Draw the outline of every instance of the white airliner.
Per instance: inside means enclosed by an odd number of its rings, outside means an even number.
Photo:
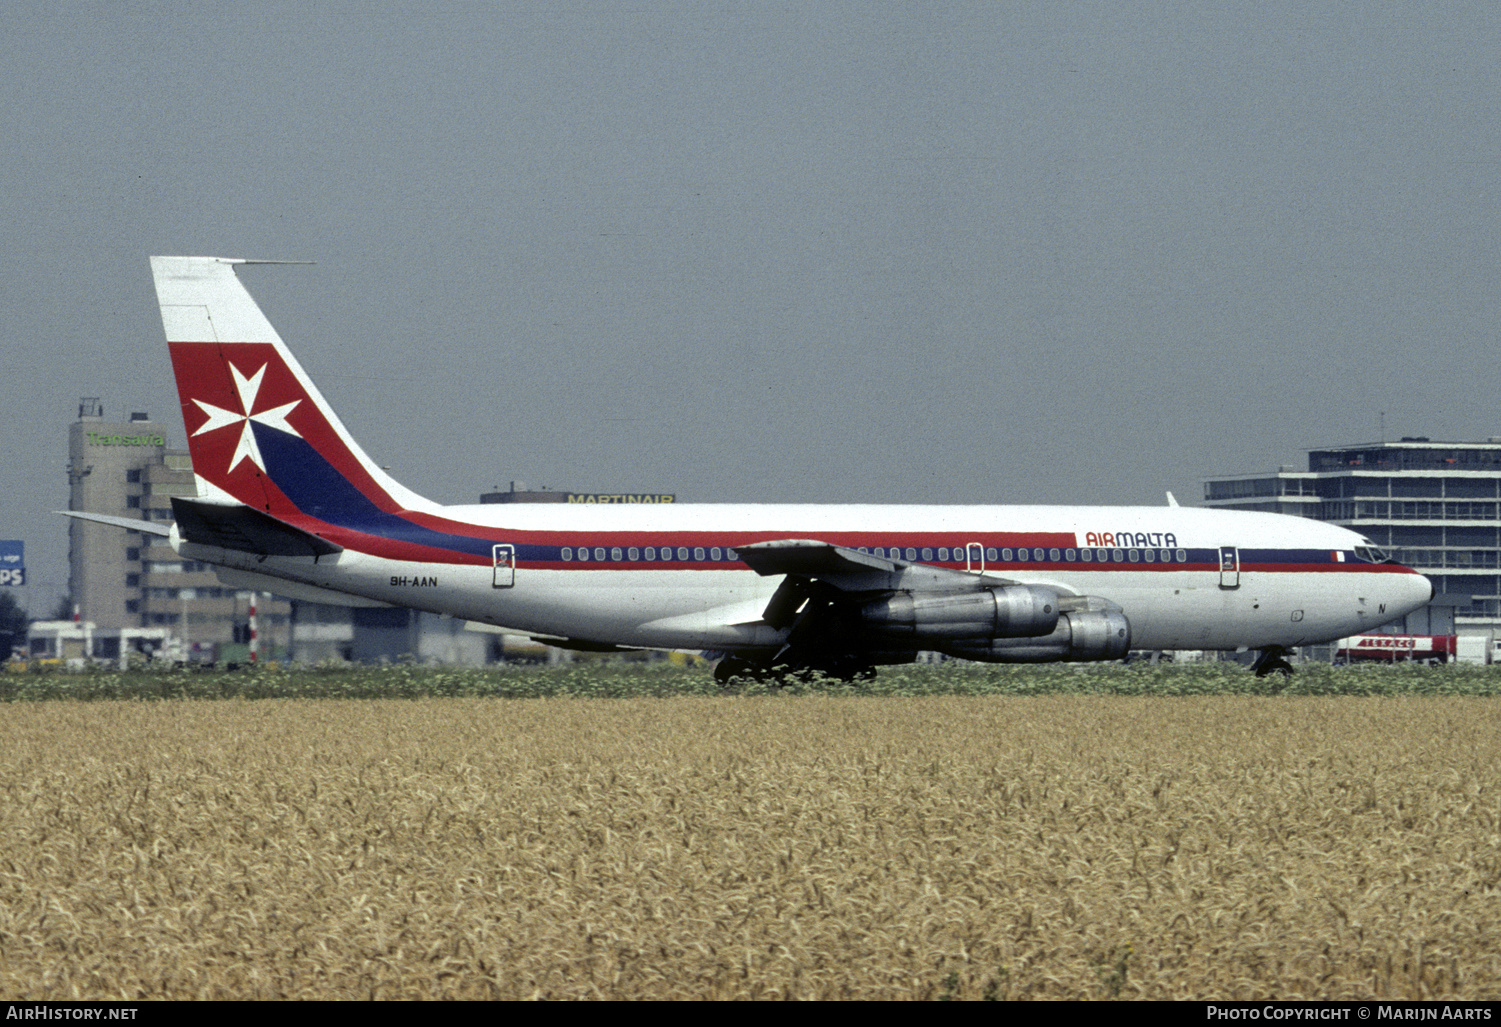
[[[92,518],[165,535],[183,559],[213,564],[225,584],[343,605],[397,605],[503,626],[564,647],[714,650],[727,654],[715,672],[721,680],[766,674],[773,667],[855,678],[927,651],[991,662],[1116,660],[1132,649],[1261,650],[1258,671],[1285,670],[1287,649],[1363,633],[1429,602],[1433,586],[1352,531],[1317,521],[1269,514],[1176,507],[707,505],[441,505],[412,493],[385,474],[354,441],[235,275],[241,259],[165,256],[151,261],[198,487],[196,498],[174,498],[172,526],[96,515]]]

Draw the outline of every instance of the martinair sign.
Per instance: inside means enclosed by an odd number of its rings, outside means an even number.
[[[589,494],[567,493],[566,502],[584,504],[658,503],[671,503],[675,501],[675,494]]]
[[[0,540],[0,586],[25,586],[24,549],[24,542],[19,540]]]

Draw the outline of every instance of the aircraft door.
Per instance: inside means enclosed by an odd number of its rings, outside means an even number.
[[[973,542],[968,544],[966,548],[967,570],[974,573],[981,573],[984,569],[984,547],[979,543]]]
[[[493,556],[494,574],[492,588],[508,588],[514,586],[515,560],[515,546],[508,544],[498,544],[493,546]]]
[[[1234,589],[1239,587],[1240,568],[1239,563],[1238,548],[1231,546],[1224,546],[1219,549],[1220,579],[1220,588],[1225,589]]]

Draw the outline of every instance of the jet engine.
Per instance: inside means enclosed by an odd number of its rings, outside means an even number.
[[[935,643],[935,648],[948,640],[977,640],[1033,638],[1055,634],[1060,620],[1058,592],[1038,586],[1010,585],[973,591],[945,593],[903,592],[865,604],[858,614],[863,629],[891,640]]]
[[[1124,659],[1130,647],[1131,633],[1129,621],[1118,607],[1101,608],[1096,605],[1092,608],[1067,611],[1060,616],[1053,632],[1045,637],[997,637],[985,642],[958,640],[942,644],[941,651],[956,657],[987,662],[1022,663]]]

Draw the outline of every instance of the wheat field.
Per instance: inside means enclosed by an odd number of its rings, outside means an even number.
[[[634,999],[1501,998],[1501,755],[1493,700],[1457,697],[854,697],[741,696],[638,699],[8,703],[0,727],[0,995],[8,999],[370,998]]]

